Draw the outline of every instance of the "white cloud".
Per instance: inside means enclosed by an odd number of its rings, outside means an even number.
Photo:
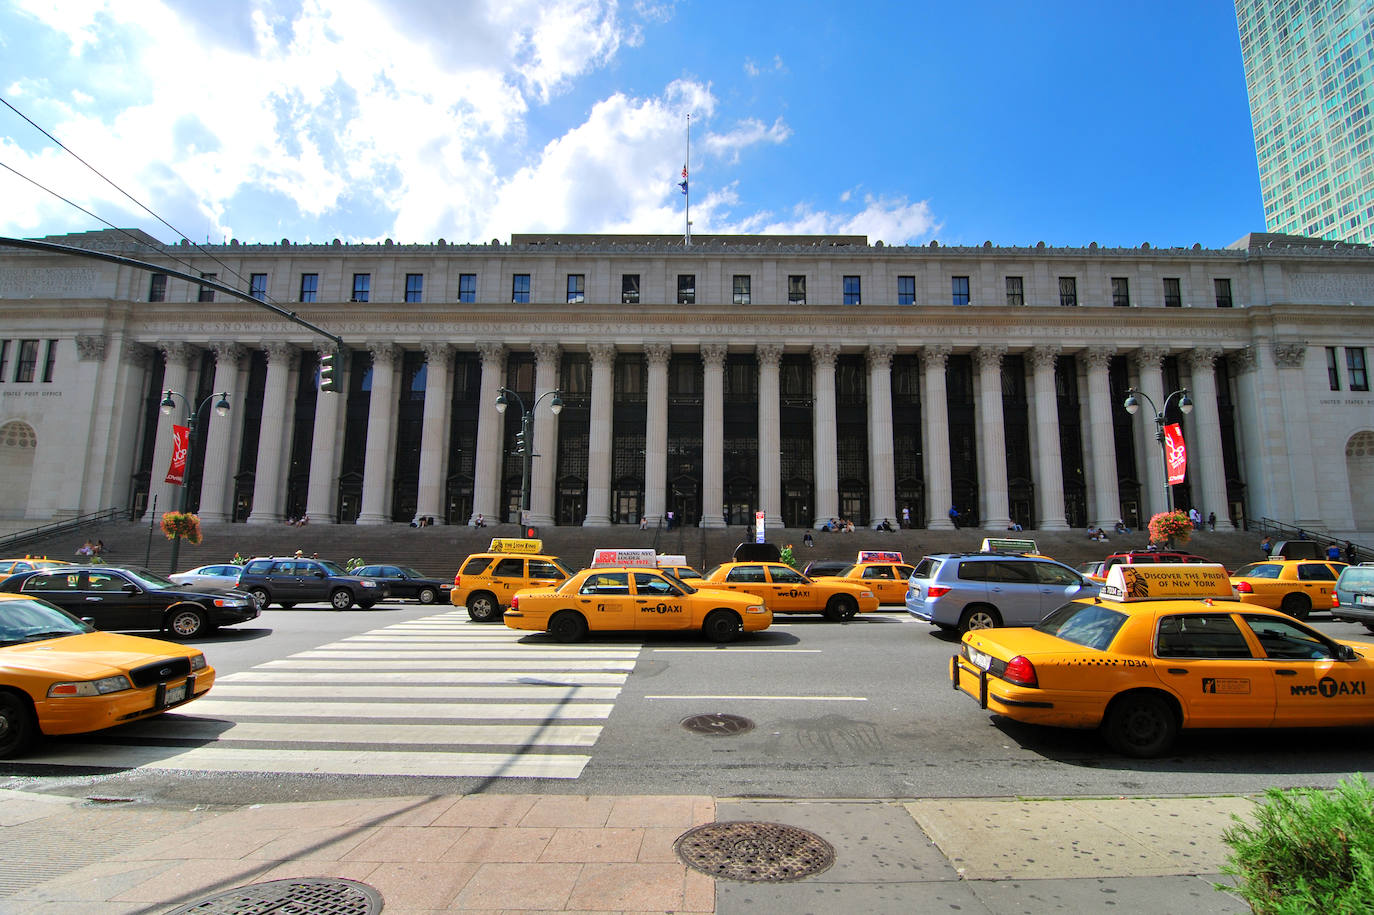
[[[797,204],[787,216],[779,217],[767,212],[752,214],[742,219],[713,229],[720,233],[769,234],[867,235],[871,242],[881,240],[889,244],[904,244],[927,238],[942,227],[935,219],[927,201],[910,202],[904,197],[889,198],[865,195],[863,210],[857,213],[839,213],[817,210],[806,204]]]
[[[779,117],[771,126],[755,119],[749,119],[742,121],[733,129],[725,133],[709,133],[704,139],[703,144],[708,151],[731,163],[738,163],[741,150],[762,143],[780,145],[790,137],[791,131]]]

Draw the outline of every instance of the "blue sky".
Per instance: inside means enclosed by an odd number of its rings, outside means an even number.
[[[860,233],[888,243],[1104,245],[1222,246],[1264,225],[1234,9],[1220,0],[1168,0],[1147,4],[967,0],[962,3],[716,2],[712,0],[218,0],[0,0],[0,94],[188,236],[201,240],[483,241],[531,231],[681,233],[686,115],[692,114],[691,199],[694,232]],[[63,194],[117,225],[138,227],[169,242],[177,236],[91,175],[7,108],[0,108],[0,163]],[[99,223],[0,168],[0,234],[27,236],[99,228]]]

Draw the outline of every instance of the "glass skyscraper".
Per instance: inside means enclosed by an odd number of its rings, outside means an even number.
[[[1236,11],[1250,104],[1267,228],[1275,232],[1374,244],[1374,156],[1371,152],[1371,93],[1374,89],[1374,0],[1236,0]]]

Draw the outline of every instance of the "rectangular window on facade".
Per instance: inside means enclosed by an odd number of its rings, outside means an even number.
[[[466,273],[468,274],[460,274],[459,283],[458,301],[469,303],[476,301],[477,293],[477,274]]]
[[[789,275],[788,280],[788,305],[806,305],[806,275]]]
[[[319,277],[317,273],[303,273],[301,277],[299,301],[303,303],[312,303],[317,301]]]
[[[57,340],[50,339],[46,341],[46,346],[44,366],[41,380],[45,383],[51,383],[54,377],[56,356],[58,344]]]
[[[30,383],[34,381],[38,357],[39,340],[20,340],[19,345],[15,377],[15,383]]]
[[[1019,276],[1009,276],[1005,278],[1006,296],[1006,304],[1009,306],[1023,306],[1025,303],[1023,277]]]
[[[897,281],[897,305],[915,305],[915,276],[898,276]]]
[[[9,340],[0,340],[0,384],[7,380],[7,371],[9,355]]]
[[[969,276],[952,276],[951,281],[952,304],[958,306],[970,305]]]
[[[739,305],[747,305],[751,304],[751,275],[733,275],[733,303]]]
[[[148,297],[148,302],[162,302],[166,301],[166,296],[167,276],[164,274],[155,274],[151,275]]]
[[[353,283],[351,299],[352,302],[370,302],[370,274],[364,273],[355,273],[353,276]]]
[[[1164,303],[1165,307],[1182,307],[1180,282],[1179,278],[1169,278],[1163,278]]]
[[[843,276],[843,304],[848,305],[857,305],[861,304],[861,285],[859,276]]]
[[[267,274],[263,273],[254,273],[250,275],[250,295],[265,302],[267,294]]]
[[[569,274],[567,277],[567,302],[571,304],[585,303],[585,274]]]
[[[1059,277],[1059,289],[1060,305],[1070,307],[1077,306],[1078,302],[1076,288],[1076,277]]]
[[[622,274],[622,304],[639,304],[640,300],[640,276],[637,274]]]
[[[678,275],[677,280],[677,304],[695,304],[695,275]]]
[[[1329,385],[1330,391],[1337,391],[1341,390],[1337,351],[1337,347],[1326,347],[1327,364]]]
[[[418,303],[423,301],[423,274],[413,273],[407,273],[406,277],[405,302],[410,303]]]
[[[1349,386],[1350,391],[1369,391],[1369,386],[1364,348],[1346,347],[1347,366]]]
[[[206,286],[199,287],[198,302],[214,302],[214,290]],[[205,279],[213,280],[217,279],[217,273],[206,273],[202,272],[200,278]]]
[[[1122,277],[1114,277],[1111,279],[1112,293],[1112,304],[1116,307],[1130,307],[1129,282],[1128,278]]]
[[[512,281],[512,303],[530,303],[530,274],[514,274]]]
[[[1214,284],[1216,300],[1216,306],[1220,308],[1229,308],[1233,306],[1231,283],[1230,279],[1214,279]]]

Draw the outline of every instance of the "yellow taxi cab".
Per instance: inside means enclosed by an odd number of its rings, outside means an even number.
[[[662,554],[657,556],[657,567],[662,570],[690,584],[698,584],[703,575],[688,563],[685,555],[677,554]]]
[[[215,673],[200,650],[171,642],[98,631],[45,601],[26,595],[0,593],[0,759],[22,754],[39,735],[83,734],[159,714],[203,696],[214,683]]]
[[[20,573],[37,569],[56,567],[72,564],[66,561],[26,556],[21,559],[10,559],[0,560],[0,576]]]
[[[1305,619],[1312,610],[1328,611],[1336,606],[1335,583],[1346,563],[1337,561],[1299,560],[1266,560],[1249,564],[1238,569],[1231,575],[1230,581],[1240,599],[1247,603],[1277,609],[1299,619]]]
[[[868,585],[837,578],[809,578],[781,561],[776,546],[769,544],[741,544],[735,552],[735,560],[716,566],[705,574],[701,586],[751,594],[762,598],[772,613],[822,613],[827,620],[838,621],[850,619],[860,612],[871,612],[878,609],[880,601]]]
[[[571,573],[556,556],[544,555],[542,541],[537,539],[493,538],[487,552],[470,554],[462,563],[449,593],[452,606],[466,608],[470,619],[479,622],[490,622],[499,619],[502,607],[509,606],[514,595],[520,590],[556,584],[567,579]]]
[[[1035,627],[969,631],[949,665],[953,684],[989,711],[1021,722],[1079,729],[1100,728],[1111,747],[1127,756],[1150,757],[1167,753],[1181,729],[1374,725],[1374,704],[1369,701],[1374,672],[1374,644],[1332,639],[1282,613],[1236,600],[1224,567],[1213,564],[1114,566],[1099,597],[1074,600],[1051,612]]]
[[[654,566],[652,549],[647,551],[651,565],[615,565],[613,551],[606,551],[587,569],[577,573],[557,587],[521,591],[515,595],[503,618],[508,627],[519,630],[546,631],[561,643],[583,640],[589,631],[660,631],[664,630],[699,631],[712,642],[731,642],[743,632],[761,631],[771,625],[772,614],[758,597],[692,586]]]
[[[913,566],[904,562],[903,554],[897,551],[860,550],[855,563],[837,574],[817,576],[812,580],[829,579],[844,579],[858,583],[872,590],[880,604],[896,604],[904,606],[908,587],[908,580],[914,570]]]

